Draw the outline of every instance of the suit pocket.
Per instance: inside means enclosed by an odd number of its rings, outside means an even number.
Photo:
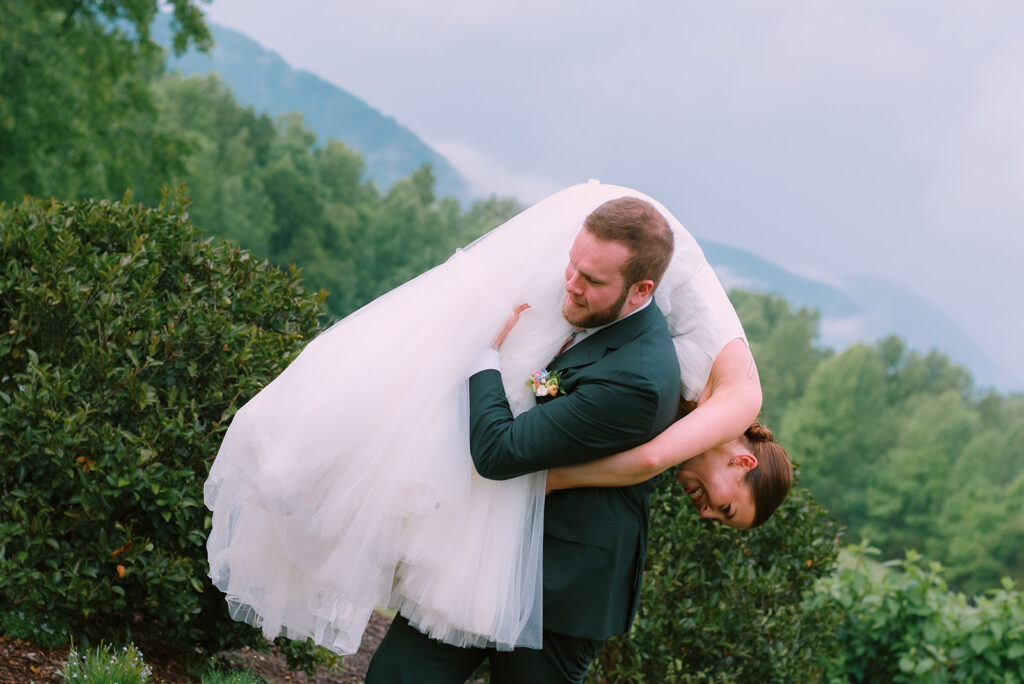
[[[554,515],[545,517],[545,534],[562,540],[603,549],[611,548],[615,535],[615,525],[613,521],[605,519],[576,516]]]

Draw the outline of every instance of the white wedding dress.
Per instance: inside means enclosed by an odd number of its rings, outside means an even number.
[[[440,265],[369,304],[316,337],[286,370],[235,414],[205,485],[205,503],[214,513],[208,548],[211,579],[225,593],[233,617],[261,628],[267,637],[311,638],[339,654],[355,653],[374,607],[397,607],[421,632],[458,646],[539,647],[541,642],[541,554],[545,473],[497,482],[476,475],[468,450],[468,376],[479,351],[487,346],[516,303],[532,304],[501,348],[502,374],[514,414],[535,404],[525,380],[551,360],[570,327],[560,315],[568,250],[587,213],[607,200],[631,195],[651,201],[669,220],[675,232],[676,252],[655,298],[673,330],[686,396],[695,400],[706,383],[713,360],[726,342],[744,335],[739,320],[697,243],[662,205],[633,190],[592,181],[563,190],[513,218]]]

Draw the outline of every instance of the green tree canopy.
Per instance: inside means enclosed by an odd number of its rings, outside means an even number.
[[[856,345],[818,364],[808,380],[806,391],[793,405],[784,418],[781,432],[790,455],[800,465],[805,483],[833,515],[845,523],[858,527],[867,519],[866,494],[873,470],[893,438],[892,420],[885,410],[886,369],[876,348],[866,345]]]
[[[794,311],[784,298],[771,294],[732,290],[729,295],[746,332],[752,353],[757,363],[763,391],[761,421],[777,429],[781,426],[782,419],[791,403],[803,395],[807,381],[817,364],[829,355],[828,351],[815,346],[814,341],[818,333],[819,313],[804,308]]]
[[[0,11],[4,18],[0,28],[0,201],[16,201],[26,194],[66,198],[92,196],[115,197],[132,188],[138,196],[156,200],[160,189],[180,167],[181,143],[159,120],[149,88],[150,77],[163,70],[163,50],[149,39],[149,25],[158,7],[158,0],[0,0]],[[210,37],[194,0],[173,0],[175,43],[182,50],[190,41],[206,47]]]

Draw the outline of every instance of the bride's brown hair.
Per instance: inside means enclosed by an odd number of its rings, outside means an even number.
[[[793,474],[791,462],[785,449],[774,441],[774,436],[771,430],[755,420],[745,431],[742,438],[757,461],[757,466],[747,472],[743,479],[744,484],[750,489],[754,500],[755,516],[751,527],[757,527],[767,520],[785,499],[792,485]]]

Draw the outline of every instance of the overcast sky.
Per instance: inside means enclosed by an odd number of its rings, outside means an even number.
[[[402,123],[443,153],[479,188],[531,202],[587,178],[634,187],[662,201],[697,237],[744,247],[795,272],[834,282],[851,273],[881,276],[906,286],[955,319],[1013,378],[1004,385],[1024,391],[1024,24],[1024,3],[1019,0],[745,0],[521,0],[509,4],[470,0],[290,0],[215,0],[206,10],[211,21],[244,32],[294,66],[318,74]]]

